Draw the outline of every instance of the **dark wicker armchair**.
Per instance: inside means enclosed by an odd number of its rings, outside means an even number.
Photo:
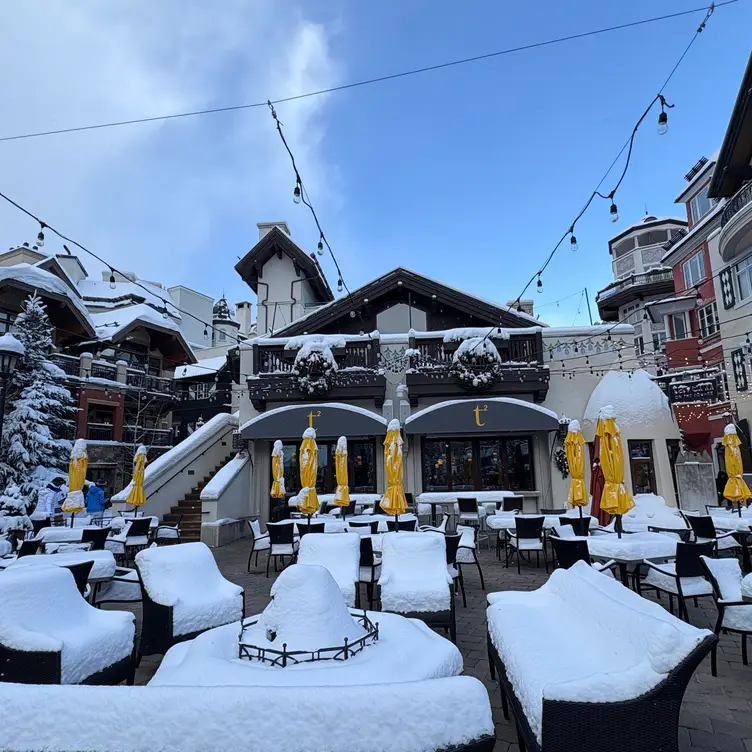
[[[110,533],[110,528],[106,527],[97,529],[85,528],[82,531],[81,543],[91,543],[90,550],[94,551],[99,550],[104,550],[106,540]]]

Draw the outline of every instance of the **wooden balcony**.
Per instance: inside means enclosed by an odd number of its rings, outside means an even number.
[[[299,381],[293,370],[298,349],[285,349],[284,344],[253,344],[253,376],[248,378],[247,383],[250,398],[256,410],[264,411],[268,402],[305,402],[373,400],[376,407],[382,407],[385,398],[386,378],[379,370],[380,343],[378,338],[366,339],[358,338],[342,347],[333,347],[332,351],[338,370],[330,376],[328,387],[311,395],[299,388]]]
[[[540,332],[515,334],[513,330],[508,330],[510,335],[508,339],[491,336],[491,340],[499,353],[501,361],[498,377],[493,383],[484,386],[468,387],[461,383],[450,370],[459,342],[444,342],[442,337],[430,338],[411,338],[410,345],[412,353],[406,379],[410,401],[414,407],[420,398],[436,397],[449,398],[480,394],[490,396],[517,396],[525,394],[532,394],[536,402],[542,402],[546,397],[549,385],[549,371],[543,362],[543,351],[542,336]]]

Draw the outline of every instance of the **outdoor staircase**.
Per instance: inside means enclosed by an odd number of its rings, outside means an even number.
[[[181,500],[175,505],[171,506],[170,513],[164,515],[162,523],[166,525],[176,525],[181,514],[182,516],[180,523],[180,532],[181,542],[193,542],[200,541],[202,520],[202,504],[200,500],[200,495],[203,489],[211,480],[233,457],[235,453],[231,453],[205,477]]]

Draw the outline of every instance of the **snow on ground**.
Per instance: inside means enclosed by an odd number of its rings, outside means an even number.
[[[182,545],[150,548],[140,551],[136,556],[136,563],[146,590],[152,600],[159,604],[173,607],[173,631],[175,635],[181,635],[235,621],[241,616],[243,605],[243,592],[241,587],[230,582],[221,575],[210,549],[204,543],[187,543]]]
[[[495,732],[486,688],[473,677],[454,677],[438,680],[353,688],[324,685],[303,691],[288,687],[71,687],[0,684],[0,706],[4,707],[3,746],[13,750],[46,750],[50,752],[143,752],[146,748],[167,752],[234,752],[251,749],[255,752],[311,752],[318,749],[333,752],[426,752],[463,745]],[[54,723],[41,722],[38,714],[29,709],[44,710],[45,718],[56,719]]]

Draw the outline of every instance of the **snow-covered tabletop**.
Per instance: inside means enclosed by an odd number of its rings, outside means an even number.
[[[387,522],[395,519],[391,516],[379,515],[361,515],[347,516],[346,521],[340,520],[336,517],[328,515],[320,515],[312,518],[312,523],[325,523],[325,533],[333,533],[344,532],[348,530],[347,522],[366,522],[370,523],[378,520],[379,524],[378,529],[380,533],[385,533],[389,530]],[[283,524],[295,524],[300,523],[302,526],[307,524],[307,518],[300,518],[298,519],[290,519],[279,521]],[[410,513],[399,515],[399,520],[402,522],[417,520],[416,516]]]
[[[321,515],[311,519],[312,524],[318,524],[325,523],[325,533],[338,533],[347,531],[347,524],[339,520],[335,517],[325,516]],[[297,519],[286,519],[273,524],[292,524],[296,525],[296,533],[298,532],[297,525],[305,526],[308,524],[305,518]]]
[[[75,552],[26,556],[15,560],[7,567],[7,571],[30,566],[67,566],[89,561],[95,562],[88,578],[92,581],[111,579],[115,575],[116,564],[112,551],[99,551]]]
[[[10,554],[12,551],[12,545],[9,540],[2,538],[4,539],[0,539],[0,556],[4,556]]]
[[[84,530],[101,530],[101,528],[94,526],[88,526],[79,528],[53,527],[44,528],[36,535],[35,540],[41,540],[45,546],[48,544],[77,543],[82,541],[82,535]],[[116,553],[122,553],[127,525],[125,527],[117,528],[120,532],[114,535],[111,534],[105,542],[105,546],[106,550]],[[128,525],[130,521],[125,521]]]
[[[356,509],[372,506],[382,498],[382,494],[366,493],[354,493],[350,492],[350,500],[356,502]],[[318,494],[318,498],[321,504],[322,510],[328,505],[334,504],[334,494]],[[288,501],[288,506],[295,508],[297,500],[297,496],[292,496]]]
[[[541,515],[528,514],[522,515],[515,515],[511,513],[498,513],[486,517],[486,525],[490,528],[496,530],[511,530],[515,529],[515,518],[531,518],[540,517]],[[544,528],[554,528],[561,526],[561,517],[574,518],[579,518],[579,514],[575,509],[565,515],[548,515],[544,516]],[[596,518],[591,517],[590,527],[593,528],[599,524]]]
[[[650,532],[640,532],[629,534],[623,534],[620,539],[616,534],[598,535],[574,539],[587,541],[591,557],[608,560],[612,559],[619,562],[630,563],[638,562],[645,559],[652,560],[670,559],[676,557],[676,539],[668,535]]]
[[[729,531],[749,532],[752,527],[752,515],[743,513],[741,517],[735,512],[714,512],[711,516],[715,527],[722,530]]]
[[[653,494],[634,494],[635,507],[622,517],[623,529],[630,532],[646,532],[650,526],[680,530],[686,529],[686,525],[677,508],[667,505],[663,497]],[[613,521],[606,529],[613,530]]]
[[[417,503],[422,503],[441,506],[456,503],[458,498],[475,498],[480,504],[501,502],[505,498],[523,496],[522,492],[518,492],[506,490],[498,490],[496,491],[465,491],[443,492],[424,492],[418,495],[416,499]]]

